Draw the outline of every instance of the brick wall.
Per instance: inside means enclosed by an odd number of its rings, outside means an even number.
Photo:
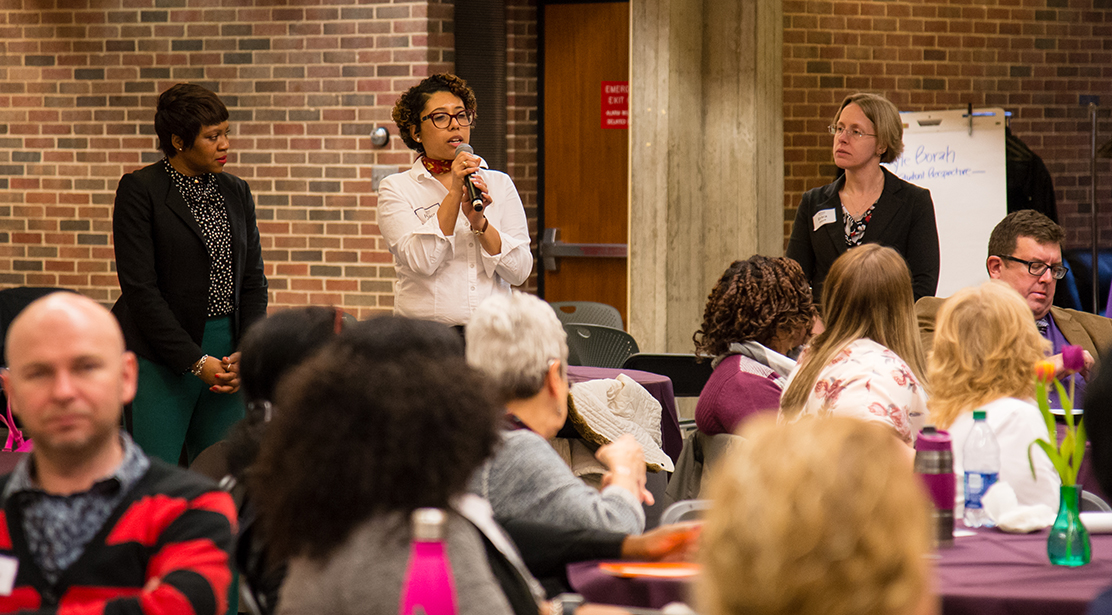
[[[538,206],[538,132],[539,128],[537,112],[538,98],[538,61],[537,0],[506,0],[507,66],[507,172],[513,179],[523,203],[528,220],[534,257],[537,253]],[[537,266],[525,286],[529,291],[535,291]]]
[[[1089,247],[1089,157],[1090,125],[1087,109],[1079,104],[1079,95],[1100,95],[1098,145],[1112,138],[1112,0],[866,1],[784,0],[785,232],[788,236],[802,192],[830,182],[835,172],[830,153],[831,137],[824,131],[842,99],[852,91],[881,92],[904,111],[964,108],[968,102],[978,106],[999,106],[1012,113],[1011,130],[1045,161],[1054,181],[1060,221],[1068,229],[1067,247]],[[1098,209],[1101,214],[1100,245],[1112,247],[1112,169],[1107,159],[1098,163]]]
[[[408,166],[414,158],[397,136],[389,114],[398,93],[432,72],[451,71],[454,43],[451,0],[360,4],[347,0],[317,0],[243,3],[197,0],[0,0],[0,286],[30,285],[71,287],[105,303],[119,296],[112,254],[111,206],[120,175],[160,159],[152,121],[157,94],[178,81],[198,82],[218,92],[231,111],[232,149],[227,171],[248,180],[255,196],[273,306],[336,304],[361,317],[392,309],[393,266],[377,227],[372,171]],[[535,114],[515,111],[511,140],[511,174],[520,173],[523,200],[536,207]],[[523,104],[535,104],[535,54],[520,49],[535,44],[535,27],[526,24],[513,29],[514,74],[510,90]],[[371,129],[386,125],[393,136],[387,148],[375,149],[369,139]],[[516,0],[513,13],[528,22],[534,1]]]

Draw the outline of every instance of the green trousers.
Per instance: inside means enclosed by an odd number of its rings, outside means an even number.
[[[138,391],[132,405],[132,437],[146,453],[171,464],[178,464],[184,446],[189,463],[202,451],[225,437],[230,427],[244,416],[244,405],[240,393],[230,394],[212,393],[203,381],[190,373],[181,374],[157,363],[139,357]],[[207,320],[202,343],[203,352],[218,359],[232,354],[234,350],[230,316]]]

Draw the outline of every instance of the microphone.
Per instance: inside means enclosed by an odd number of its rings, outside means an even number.
[[[466,183],[467,196],[476,212],[482,212],[484,205],[481,196],[481,192],[474,184],[468,176]],[[466,153],[474,155],[474,149],[468,144],[462,143],[456,147],[455,156],[457,157],[462,153]]]

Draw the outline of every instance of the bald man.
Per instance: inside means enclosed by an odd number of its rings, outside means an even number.
[[[123,337],[115,318],[99,304],[74,293],[54,293],[32,303],[11,323],[6,340],[7,369],[2,382],[14,412],[34,442],[34,452],[18,464],[12,474],[0,478],[0,614],[29,610],[38,613],[68,612],[73,609],[91,613],[224,613],[231,576],[229,565],[235,514],[231,498],[202,478],[147,457],[119,426],[123,406],[136,395],[137,358],[125,349]]]

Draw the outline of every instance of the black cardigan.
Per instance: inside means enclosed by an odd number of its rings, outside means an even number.
[[[925,296],[934,296],[937,288],[940,264],[938,236],[932,199],[928,190],[902,180],[882,166],[885,179],[883,190],[864,235],[863,243],[878,243],[895,249],[903,256],[911,272],[915,300]],[[832,183],[806,192],[798,209],[786,255],[798,262],[811,282],[815,301],[820,301],[822,285],[834,260],[848,249],[845,242],[845,223],[838,194],[845,182],[844,175]],[[833,209],[834,221],[815,229],[813,219],[818,212]]]

